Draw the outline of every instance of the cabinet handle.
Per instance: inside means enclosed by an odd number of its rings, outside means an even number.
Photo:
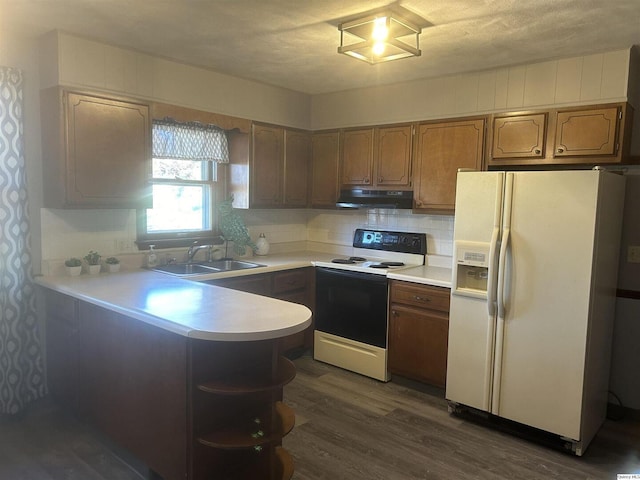
[[[558,148],[557,151],[557,153],[563,153],[564,151],[564,149],[562,148]]]
[[[365,178],[364,181],[365,184],[369,184],[370,183],[370,179],[369,178]]]
[[[381,183],[384,181],[383,177],[379,177],[378,182]]]
[[[415,294],[414,299],[418,301],[429,302],[431,301],[431,299],[426,297],[423,297],[416,295]]]
[[[416,205],[417,206],[419,207],[423,205],[422,201],[418,200],[415,201]]]
[[[537,156],[538,155],[541,153],[541,150],[539,149],[535,149],[534,152]]]
[[[392,310],[392,314],[395,318],[396,317],[398,316],[398,312],[396,310]]]

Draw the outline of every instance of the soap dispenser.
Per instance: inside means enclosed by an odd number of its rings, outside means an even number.
[[[152,268],[157,266],[158,264],[158,258],[156,253],[154,249],[155,245],[150,245],[149,247],[149,251],[147,255],[146,263],[148,268]]]
[[[256,248],[257,246],[256,255],[266,255],[268,254],[270,245],[266,238],[264,233],[261,233],[258,238],[256,242]]]

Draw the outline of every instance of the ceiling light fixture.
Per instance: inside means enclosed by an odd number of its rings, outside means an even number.
[[[421,28],[395,13],[389,11],[341,23],[338,27],[340,34],[340,45],[337,53],[348,55],[371,64],[375,64],[397,59],[422,55],[419,46],[419,36],[421,32]]]

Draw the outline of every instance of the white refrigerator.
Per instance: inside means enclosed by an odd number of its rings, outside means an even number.
[[[620,237],[625,181],[623,176],[600,170],[568,171],[458,172],[455,212],[452,290],[450,309],[446,395],[451,411],[469,407],[558,435],[575,454],[581,455],[605,419]]]

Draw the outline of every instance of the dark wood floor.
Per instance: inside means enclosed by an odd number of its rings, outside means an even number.
[[[284,441],[284,445],[293,455],[296,468],[294,480],[325,480],[492,479],[616,479],[616,473],[640,473],[640,421],[607,421],[583,457],[579,458],[448,414],[442,392],[395,382],[385,384],[303,357],[296,360],[298,374],[295,380],[285,387],[285,401],[296,409],[297,426]],[[145,477],[142,467],[102,437],[62,412],[56,405],[46,399],[34,404],[22,418],[0,421],[0,480],[139,480]]]

